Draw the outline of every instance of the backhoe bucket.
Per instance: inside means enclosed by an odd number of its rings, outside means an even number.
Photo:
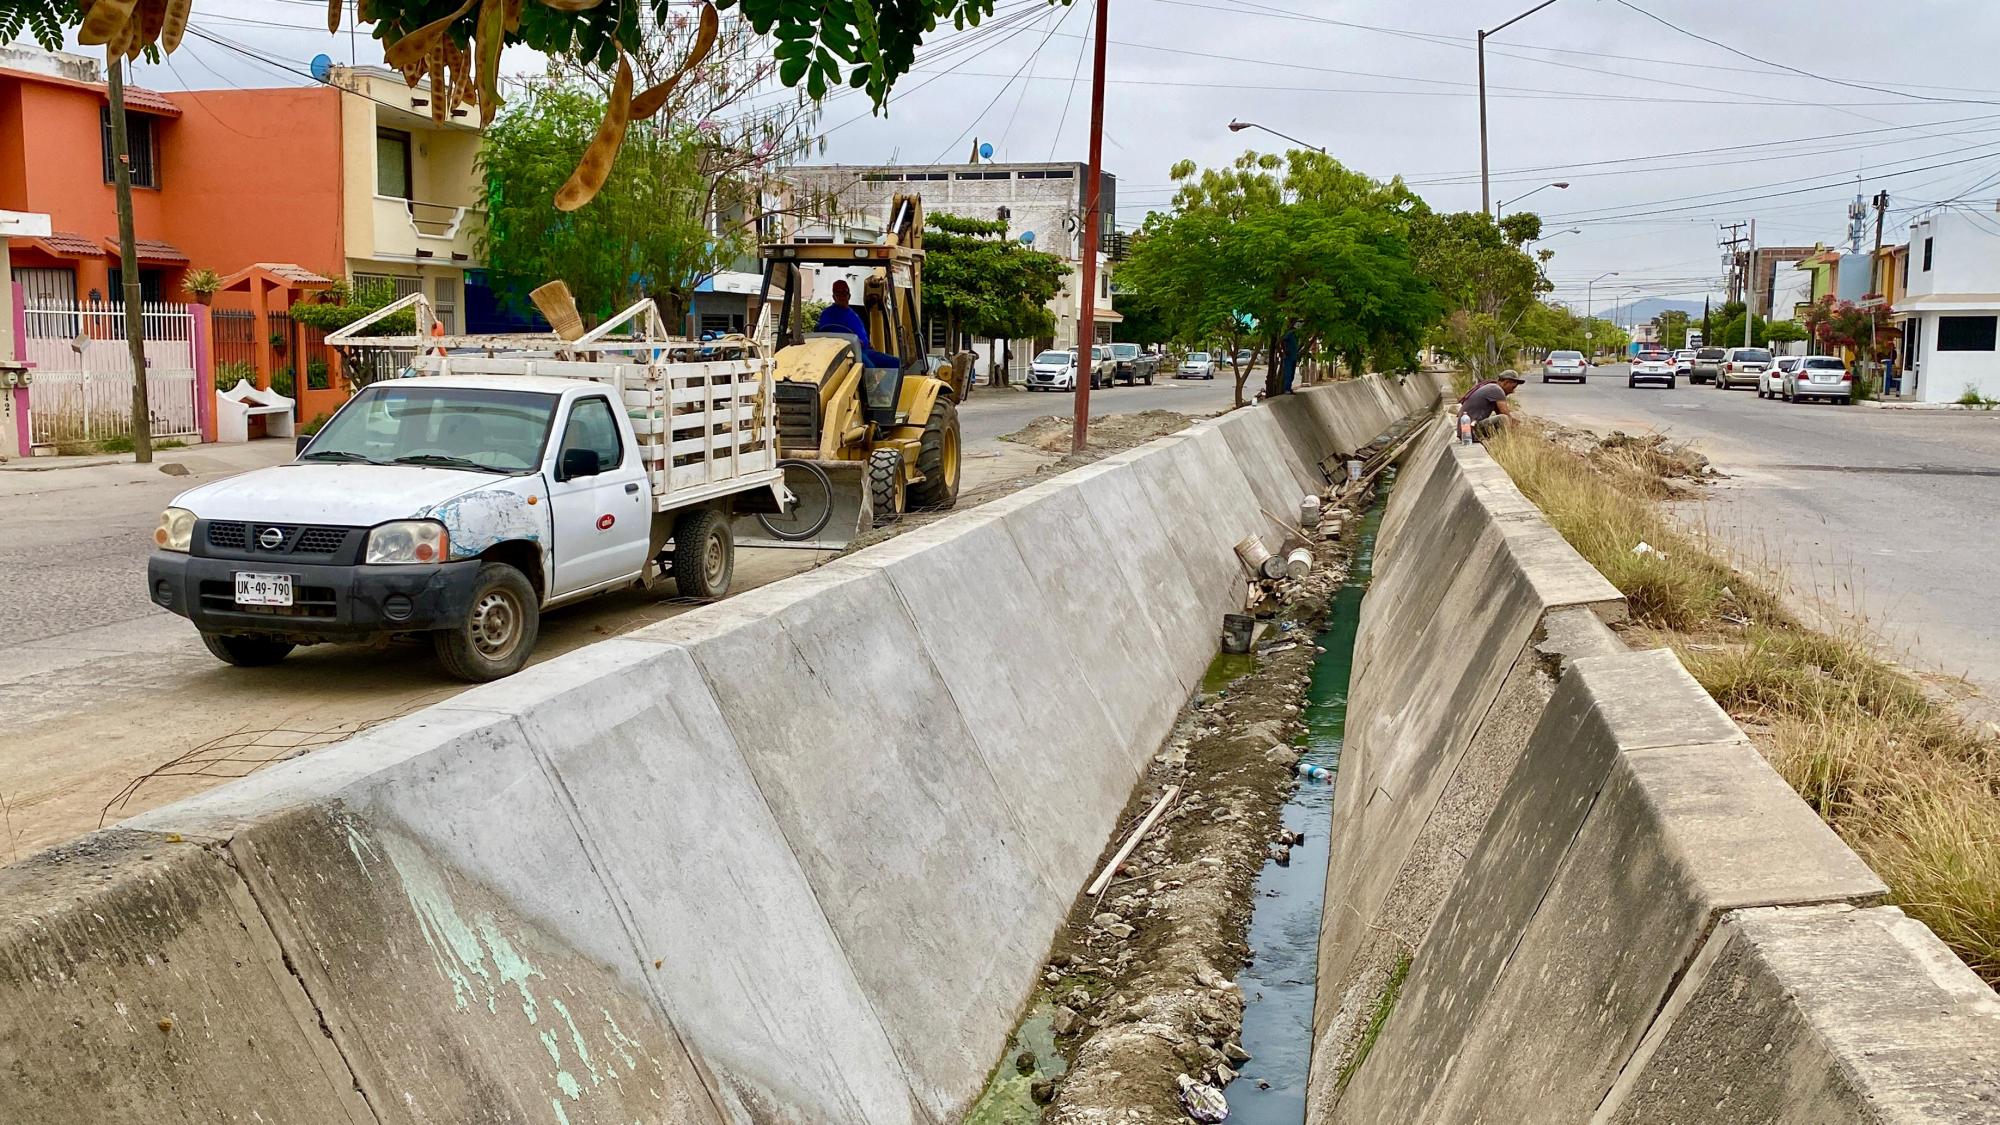
[[[802,540],[779,538],[753,515],[738,515],[733,522],[732,529],[737,546],[834,551],[845,549],[857,537],[874,529],[866,462],[823,460],[813,462],[826,474],[831,490],[831,514],[824,526],[810,537]],[[809,502],[801,488],[801,503]]]

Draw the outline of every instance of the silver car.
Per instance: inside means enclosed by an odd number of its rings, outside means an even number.
[[[1545,384],[1557,379],[1572,380],[1578,383],[1586,383],[1588,367],[1581,352],[1575,351],[1552,351],[1544,362],[1541,380]]]
[[[1178,367],[1176,377],[1182,379],[1198,379],[1211,380],[1215,377],[1214,370],[1214,362],[1209,352],[1197,351],[1188,354]]]
[[[1717,389],[1727,390],[1734,386],[1758,386],[1762,381],[1765,371],[1771,366],[1773,359],[1771,352],[1765,348],[1745,347],[1729,348],[1717,369],[1714,385]]]
[[[1759,381],[1758,388],[1759,397],[1779,398],[1784,375],[1797,368],[1803,357],[1795,356],[1777,356]]]
[[[1852,403],[1853,375],[1844,360],[1833,356],[1815,355],[1802,358],[1798,366],[1784,375],[1781,394],[1786,402],[1796,402],[1816,398],[1847,404]]]

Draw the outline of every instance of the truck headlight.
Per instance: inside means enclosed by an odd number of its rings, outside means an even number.
[[[368,564],[412,564],[444,561],[448,554],[448,532],[440,522],[426,520],[388,522],[370,530],[364,560]]]
[[[186,509],[168,506],[162,513],[154,535],[155,543],[160,549],[184,553],[189,551],[196,518],[194,513]]]

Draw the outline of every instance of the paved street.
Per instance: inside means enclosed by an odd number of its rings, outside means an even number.
[[[1518,396],[1525,411],[1599,431],[1662,432],[1691,443],[1728,475],[1708,502],[1687,511],[1733,550],[1744,565],[1781,579],[1796,599],[1829,608],[1849,620],[1862,619],[1913,667],[1971,679],[1991,703],[2000,699],[2000,605],[1985,587],[1994,571],[1992,517],[2000,496],[2000,412],[1899,411],[1763,400],[1748,388],[1724,392],[1682,381],[1673,391],[1627,388],[1623,366],[1597,368],[1586,385],[1529,383]]]
[[[0,655],[0,844],[0,863],[97,826],[106,804],[136,777],[185,754],[197,759],[152,779],[105,818],[109,822],[213,785],[297,744],[322,742],[464,690],[439,669],[427,644],[404,642],[377,648],[328,645],[299,649],[274,669],[236,669],[215,661],[186,621],[155,608],[145,596],[143,576],[157,514],[177,494],[200,483],[289,458],[289,442],[264,442],[161,452],[158,461],[185,464],[191,475],[173,478],[153,467],[113,464],[42,471],[0,470],[0,509],[11,531],[0,549],[0,572],[9,575],[8,597],[0,600],[0,635],[13,641]],[[1070,413],[1071,395],[980,389],[964,410],[966,490],[1032,474],[1054,457],[997,438],[1042,415]],[[541,659],[687,611],[696,603],[635,593],[608,596],[553,612],[545,619],[535,659]],[[1099,390],[1092,414],[1165,408],[1201,417],[1228,406],[1231,384],[1222,380]],[[735,589],[747,590],[809,568],[827,556],[806,551],[740,550]]]

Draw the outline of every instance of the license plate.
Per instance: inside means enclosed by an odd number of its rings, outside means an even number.
[[[288,607],[294,604],[293,581],[291,574],[235,572],[235,603],[241,605],[280,606]]]

